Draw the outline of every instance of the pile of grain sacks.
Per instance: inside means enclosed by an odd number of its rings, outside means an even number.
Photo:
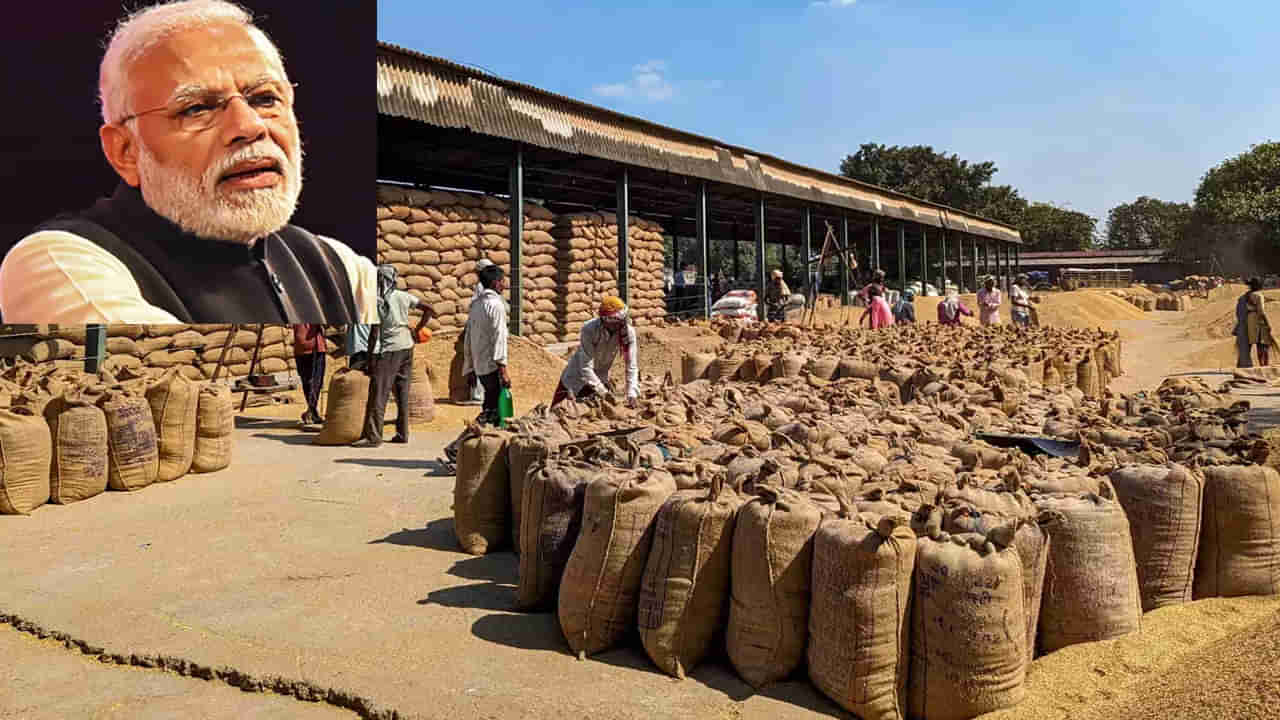
[[[417,190],[379,184],[377,191],[377,261],[397,267],[401,286],[431,307],[437,316],[427,325],[434,330],[463,328],[478,279],[474,265],[483,256],[510,273],[511,253],[508,201],[489,195]],[[576,339],[582,324],[594,314],[600,298],[618,290],[617,223],[613,213],[586,213],[556,216],[536,203],[525,203],[522,240],[522,334],[540,344]],[[638,218],[631,218],[629,227],[631,306],[637,325],[644,325],[665,314],[662,227]]]
[[[908,374],[860,360],[831,362],[784,350],[770,362],[769,382],[645,383],[639,409],[568,401],[517,420],[509,432],[479,429],[463,443],[455,491],[455,523],[463,550],[482,555],[513,543],[520,555],[518,610],[555,610],[570,651],[584,657],[620,646],[634,627],[646,654],[665,672],[681,678],[710,656],[723,628],[723,647],[737,674],[755,688],[805,672],[818,689],[861,718],[967,718],[1020,703],[1032,658],[1070,645],[1118,637],[1138,630],[1144,611],[1201,597],[1280,594],[1280,474],[1260,464],[1267,454],[1231,395],[1183,379],[1171,380],[1153,394],[1088,398],[1077,386],[1050,388],[991,356],[984,365],[959,357],[954,368],[920,368]],[[1077,459],[1037,457],[972,438],[983,428],[1080,437],[1085,446]],[[647,423],[655,429],[650,439],[613,442],[597,434]],[[997,346],[1000,336],[967,327],[972,345]],[[883,389],[924,383],[910,399]],[[812,347],[837,348],[839,341],[812,337]]]
[[[618,226],[615,214],[593,212],[558,216],[552,234],[556,240],[560,264],[557,278],[562,279],[555,302],[557,318],[563,320],[559,340],[570,341],[576,339],[583,324],[594,316],[600,301],[605,296],[618,294]],[[630,218],[628,236],[630,259],[631,315],[636,325],[643,326],[665,315],[665,294],[663,288],[663,251],[661,226],[638,218]]]
[[[216,472],[231,465],[234,417],[229,389],[225,385],[191,381],[174,366],[167,370],[136,373],[126,368],[116,374],[104,371],[91,375],[46,364],[36,365],[18,364],[0,375],[0,514],[27,514],[49,501],[63,505],[91,498],[107,490],[136,491],[153,483],[174,481],[190,473]]]
[[[112,325],[107,326],[105,370],[115,373],[126,368],[133,371],[175,369],[186,378],[195,381],[211,379],[232,328],[231,324],[175,325]],[[86,340],[85,325],[54,326],[24,355],[31,363],[83,358]],[[261,374],[284,373],[295,368],[292,329],[286,325],[269,325],[264,328],[258,370]],[[257,340],[257,326],[244,325],[233,335],[224,359],[221,378],[247,377]],[[337,351],[337,345],[330,340],[327,347],[330,353]]]

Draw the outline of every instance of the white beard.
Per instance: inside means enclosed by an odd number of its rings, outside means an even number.
[[[298,149],[294,158],[288,158],[280,147],[268,140],[238,149],[219,160],[199,178],[179,168],[165,166],[158,162],[139,137],[140,150],[138,164],[141,192],[148,207],[186,231],[203,238],[248,245],[284,227],[295,212],[302,185],[302,151]],[[273,187],[223,193],[217,187],[218,178],[237,162],[267,158],[278,161],[283,172],[283,182]]]

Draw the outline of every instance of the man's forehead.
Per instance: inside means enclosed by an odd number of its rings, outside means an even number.
[[[129,65],[130,89],[137,106],[159,105],[168,102],[178,90],[198,87],[211,91],[234,92],[268,78],[286,85],[286,76],[266,35],[256,29],[233,23],[216,23],[173,33],[146,50]]]

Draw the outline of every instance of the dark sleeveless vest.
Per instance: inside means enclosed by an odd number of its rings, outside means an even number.
[[[62,215],[39,226],[36,230],[63,230],[87,239],[115,256],[129,269],[147,303],[162,308],[184,323],[301,323],[348,324],[359,320],[348,274],[339,256],[323,241],[303,229],[290,224],[249,247],[202,238],[186,232],[147,207],[139,190],[122,183],[110,198],[104,198],[78,214]]]

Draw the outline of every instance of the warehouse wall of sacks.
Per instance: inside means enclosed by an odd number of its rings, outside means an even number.
[[[508,201],[491,195],[419,190],[386,185],[377,186],[377,261],[396,267],[399,286],[430,306],[436,315],[427,325],[434,331],[463,328],[478,279],[474,266],[483,256],[511,273],[511,249]],[[618,228],[616,214],[595,212],[556,215],[536,203],[524,203],[522,243],[522,334],[540,344],[575,340],[583,324],[592,317],[601,297],[618,293]],[[630,303],[634,322],[642,327],[665,315],[663,228],[655,223],[634,217],[629,219]],[[510,289],[503,294],[510,303]]]

